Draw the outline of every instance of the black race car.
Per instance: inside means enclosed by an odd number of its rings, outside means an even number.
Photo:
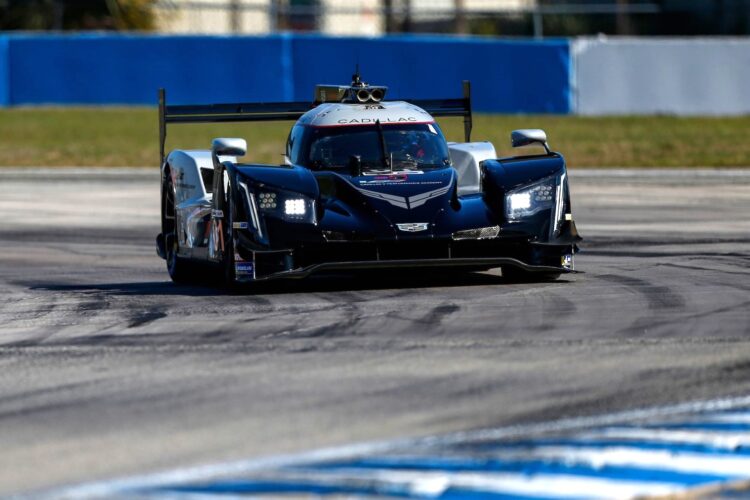
[[[207,264],[220,269],[227,284],[281,278],[299,278],[325,271],[391,268],[457,268],[479,270],[501,267],[504,276],[520,279],[549,280],[571,271],[579,239],[573,220],[565,161],[561,154],[550,151],[542,130],[515,130],[511,135],[513,147],[538,146],[540,154],[498,159],[490,142],[470,142],[472,123],[469,83],[464,81],[463,97],[457,99],[385,101],[386,87],[367,85],[356,74],[351,86],[316,86],[314,102],[166,106],[164,89],[160,90],[160,115],[162,232],[157,238],[157,253],[166,260],[170,276],[177,282],[193,280]],[[296,120],[288,138],[284,165],[262,165],[238,161],[247,151],[246,141],[234,138],[213,139],[212,150],[175,150],[164,156],[167,123]],[[463,117],[466,143],[448,143],[434,117]]]

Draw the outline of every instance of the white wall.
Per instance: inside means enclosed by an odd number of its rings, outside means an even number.
[[[374,36],[381,35],[384,30],[384,19],[380,11],[380,0],[322,0],[321,4],[324,12],[320,19],[320,29],[322,34],[343,35]]]
[[[584,38],[572,41],[575,112],[584,115],[661,114],[690,115],[727,115],[750,114],[750,39],[712,38],[673,39],[663,38]]]
[[[194,2],[183,2],[179,0],[158,0],[155,5],[157,31],[165,33],[200,34],[232,34],[230,0],[202,0]],[[382,0],[319,0],[319,29],[322,34],[376,36],[384,34],[385,24]],[[239,0],[242,7],[239,22],[240,34],[267,34],[273,29],[272,8],[272,0]],[[450,18],[455,15],[456,0],[410,0],[412,19],[418,21]],[[462,0],[464,9],[469,13],[491,11],[506,12],[515,11],[536,6],[536,0]],[[403,0],[393,0],[393,7],[402,10],[406,5]]]
[[[179,1],[170,2],[164,1],[157,3],[155,10],[157,31],[164,33],[195,34],[232,34],[232,20],[230,16],[235,14],[229,9],[230,2],[226,0],[203,0],[199,2],[186,4]],[[239,32],[245,34],[264,34],[269,32],[271,28],[270,9],[270,0],[243,0],[241,4],[247,8],[241,10],[239,21]]]

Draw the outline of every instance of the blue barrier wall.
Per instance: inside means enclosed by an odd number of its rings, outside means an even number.
[[[293,42],[294,90],[296,99],[311,99],[314,85],[324,81],[335,83],[348,81],[356,60],[360,61],[361,71],[369,82],[389,85],[389,98],[435,98],[460,96],[460,81],[469,79],[472,83],[473,103],[476,111],[511,112],[566,113],[570,111],[570,60],[569,43],[565,40],[538,42],[445,37],[392,37],[375,39],[359,38],[294,37]]]
[[[0,35],[0,105],[79,104],[155,104],[157,87],[165,87],[169,103],[190,103],[312,100],[314,85],[318,83],[347,84],[358,61],[365,79],[374,84],[389,85],[389,98],[459,97],[461,91],[460,80],[471,79],[475,111],[521,113],[568,113],[571,109],[571,71],[569,41],[559,40],[538,42],[446,37],[339,38],[289,34],[260,37],[109,35]]]
[[[0,36],[0,106],[6,106],[10,104],[10,97],[9,80],[10,72],[9,49],[9,41],[7,37]]]

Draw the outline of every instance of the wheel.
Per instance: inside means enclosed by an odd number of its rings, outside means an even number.
[[[509,282],[523,283],[546,282],[554,281],[560,277],[561,273],[557,272],[534,272],[526,271],[517,267],[511,266],[505,266],[501,268],[503,280],[504,279]]]
[[[167,270],[173,282],[180,284],[196,283],[200,281],[200,270],[196,264],[186,259],[179,257],[179,250],[177,233],[175,192],[171,177],[167,175],[164,181],[162,215],[162,230],[164,237]]]

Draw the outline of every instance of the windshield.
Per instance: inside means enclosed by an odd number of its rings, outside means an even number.
[[[418,124],[402,125],[378,124],[371,126],[324,127],[313,127],[308,130],[309,144],[307,158],[300,158],[301,162],[312,169],[319,170],[348,168],[353,157],[360,157],[362,171],[405,170],[416,170],[445,167],[451,164],[447,144],[437,124]]]

